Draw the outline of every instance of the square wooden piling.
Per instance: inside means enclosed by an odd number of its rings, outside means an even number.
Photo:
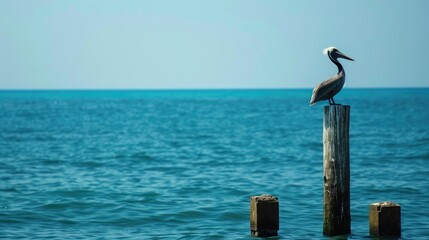
[[[380,202],[378,203],[372,203],[369,208],[369,229],[370,235],[375,236],[382,236],[401,237],[401,212],[400,205],[392,202]]]
[[[250,213],[250,219],[251,235],[258,237],[264,237],[277,236],[279,228],[279,203],[278,198],[271,195],[263,195],[259,196],[251,196]]]

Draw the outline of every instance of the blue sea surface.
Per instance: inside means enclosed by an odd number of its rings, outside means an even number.
[[[323,168],[322,125],[324,102],[309,107],[311,89],[297,90],[204,90],[182,91],[0,91],[0,239],[250,239],[249,214],[250,196],[268,193],[278,197],[280,202],[280,239],[330,239],[322,235],[323,207]],[[350,138],[352,235],[351,239],[369,239],[368,222],[368,208],[371,203],[382,201],[395,201],[402,207],[402,239],[429,239],[429,89],[344,89],[335,99],[337,103],[351,105]]]

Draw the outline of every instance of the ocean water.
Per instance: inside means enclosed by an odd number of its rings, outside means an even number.
[[[309,108],[311,89],[303,90],[129,91],[0,91],[0,239],[250,239],[249,220],[250,196],[267,193],[277,196],[280,202],[280,239],[330,239],[322,235],[323,191],[322,121],[324,102]],[[336,102],[351,105],[350,140],[352,234],[347,238],[368,240],[368,207],[370,203],[389,200],[399,203],[402,209],[402,239],[429,239],[429,89],[344,89],[336,98]]]

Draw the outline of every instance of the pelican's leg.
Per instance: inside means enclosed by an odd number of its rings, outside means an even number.
[[[337,105],[335,102],[333,97],[330,99],[332,99],[333,105]]]
[[[328,101],[329,101],[329,105],[332,105],[331,100],[331,98],[329,98]]]

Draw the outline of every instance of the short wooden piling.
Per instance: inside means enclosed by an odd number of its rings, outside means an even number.
[[[269,237],[278,235],[279,225],[279,203],[278,198],[271,195],[263,195],[259,196],[251,196],[250,211],[250,221],[251,235],[258,237]]]
[[[331,105],[324,107],[323,141],[324,151],[324,214],[323,231],[324,235],[331,236],[345,235],[351,233],[350,198],[350,171],[349,148],[349,134],[350,106],[346,105]]]
[[[369,229],[370,235],[375,236],[380,236],[401,237],[401,212],[400,205],[392,202],[380,202],[378,203],[374,203],[370,204],[369,209]]]

